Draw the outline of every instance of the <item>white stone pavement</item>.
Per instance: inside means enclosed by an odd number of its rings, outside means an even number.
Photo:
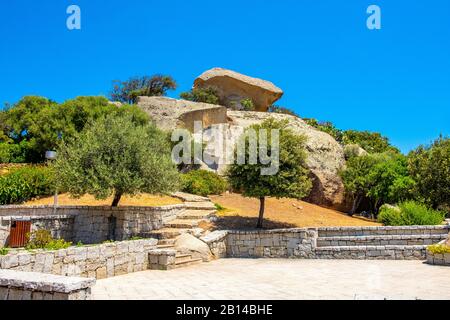
[[[93,299],[176,299],[189,300],[204,299],[208,300],[265,299],[283,300],[294,299],[450,299],[450,267],[431,266],[419,261],[322,260],[256,259],[222,259],[216,261],[170,271],[146,271],[97,281],[93,291]]]

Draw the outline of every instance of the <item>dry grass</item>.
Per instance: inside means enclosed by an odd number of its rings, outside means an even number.
[[[143,194],[133,197],[123,196],[118,206],[160,206],[176,204],[182,203],[182,201],[176,198],[168,196],[147,194]],[[58,205],[69,205],[92,206],[110,206],[112,202],[112,197],[105,200],[96,200],[92,195],[86,195],[78,199],[74,199],[67,194],[62,194],[58,196]],[[25,205],[53,205],[53,196],[50,197],[42,198],[26,202]]]
[[[350,217],[344,213],[305,202],[292,199],[282,199],[266,198],[266,205],[264,226],[266,229],[283,228],[308,227],[341,226],[376,226],[381,224],[371,221]],[[221,219],[209,227],[209,229],[223,228],[242,229],[255,228],[259,211],[259,200],[250,198],[245,198],[237,194],[226,194],[219,196],[210,196],[212,201],[219,204],[227,210],[219,211],[218,215]]]

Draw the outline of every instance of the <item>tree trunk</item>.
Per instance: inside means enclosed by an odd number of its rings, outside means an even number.
[[[114,197],[112,204],[112,207],[117,207],[122,196],[122,193],[120,192],[115,192]]]
[[[263,223],[265,207],[265,197],[260,197],[260,205],[259,216],[258,221],[257,228],[262,229],[263,227]]]
[[[350,214],[351,215],[355,214],[361,202],[362,198],[361,196],[357,195],[354,200],[353,203],[353,204]]]

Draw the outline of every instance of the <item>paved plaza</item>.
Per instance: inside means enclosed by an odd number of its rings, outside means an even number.
[[[170,271],[146,271],[97,281],[93,289],[93,299],[182,299],[187,300],[206,299],[223,300],[250,299],[272,299],[276,300],[297,299],[439,299],[450,299],[450,268],[426,265],[419,261],[379,261],[357,260],[299,260],[277,259],[222,259],[216,261]]]

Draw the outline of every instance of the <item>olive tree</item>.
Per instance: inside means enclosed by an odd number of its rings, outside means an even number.
[[[279,198],[292,198],[301,199],[308,195],[312,187],[312,183],[309,177],[309,171],[305,165],[306,156],[305,147],[306,137],[294,134],[288,127],[288,121],[277,121],[270,118],[260,124],[254,125],[247,129],[241,138],[242,145],[245,146],[245,164],[240,164],[236,162],[229,167],[227,175],[229,179],[230,184],[234,190],[241,192],[246,197],[254,197],[259,199],[260,203],[260,207],[257,228],[262,228],[265,208],[265,198],[269,196]],[[277,146],[273,146],[272,136],[274,129],[279,135],[279,144],[277,150],[280,156],[275,160],[279,170],[274,175],[263,175],[262,170],[268,166],[260,156],[265,153],[270,157]],[[249,130],[256,132],[256,136],[260,143],[256,145],[256,150],[250,147],[250,137]],[[254,151],[258,156],[258,160],[256,164],[252,164],[250,160]],[[267,134],[267,150],[261,142],[261,136]],[[234,154],[238,155],[238,149]]]
[[[92,194],[98,199],[105,199],[113,194],[112,206],[117,206],[123,194],[133,195],[144,192],[149,193],[165,193],[175,191],[178,186],[178,172],[171,159],[170,146],[164,133],[151,124],[142,125],[133,121],[132,115],[120,114],[106,116],[90,123],[86,129],[60,145],[58,157],[54,164],[59,188],[67,191],[76,198],[86,194]]]

